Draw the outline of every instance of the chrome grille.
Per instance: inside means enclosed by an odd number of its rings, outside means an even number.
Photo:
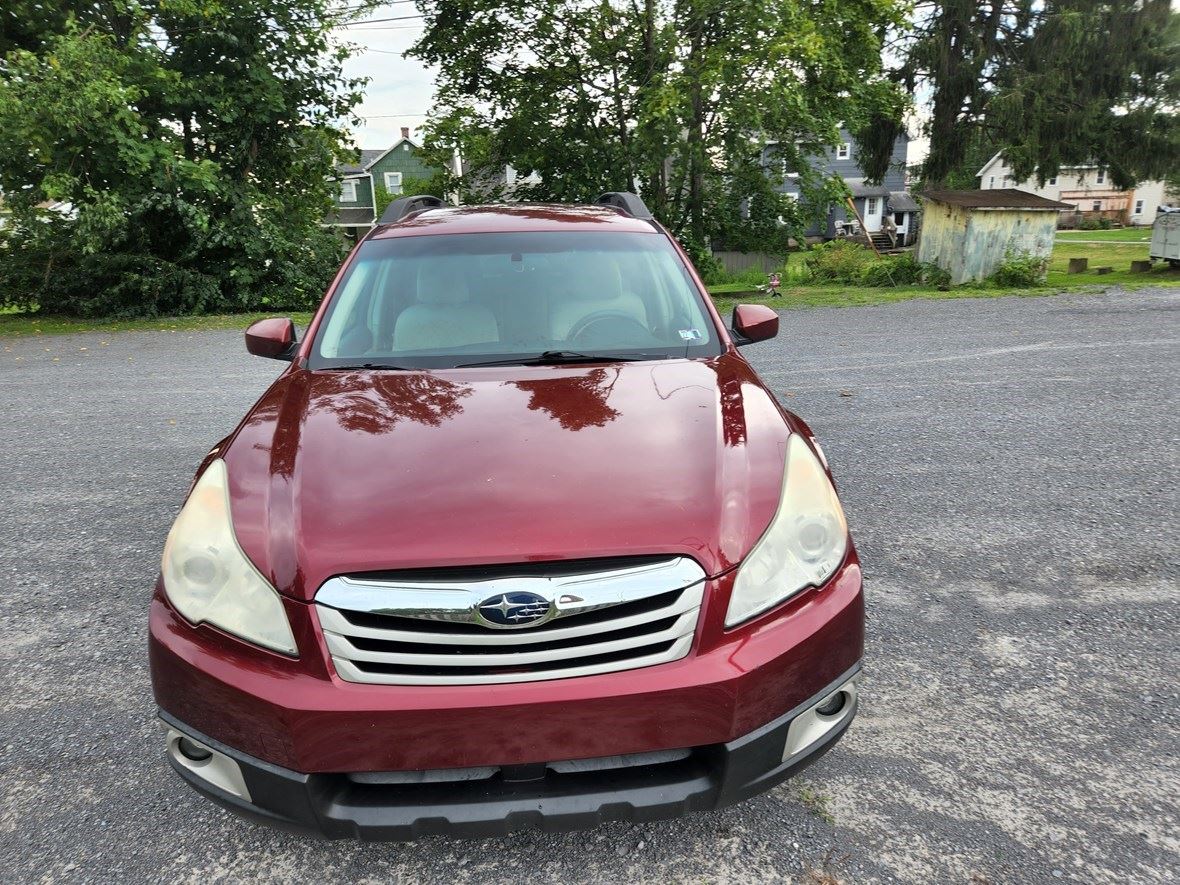
[[[581,572],[538,573],[535,566],[522,567],[522,574],[436,580],[336,576],[325,583],[316,594],[317,615],[338,674],[347,681],[404,685],[485,684],[556,679],[634,669],[681,659],[691,647],[701,606],[705,573],[692,559],[680,557],[629,565],[612,562],[610,568]],[[516,611],[533,622],[515,625],[508,616]]]

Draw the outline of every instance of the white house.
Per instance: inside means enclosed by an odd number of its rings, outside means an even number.
[[[1165,202],[1165,184],[1161,181],[1147,181],[1132,190],[1120,190],[1113,185],[1106,170],[1095,165],[1063,168],[1056,177],[1048,179],[1042,187],[1034,177],[1018,182],[1012,170],[998,152],[979,170],[980,190],[1013,188],[1072,205],[1081,216],[1104,217],[1127,224],[1150,225],[1154,222],[1157,207]]]

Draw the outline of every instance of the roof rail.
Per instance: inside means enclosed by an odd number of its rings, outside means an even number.
[[[383,213],[379,221],[380,224],[388,224],[397,222],[411,214],[424,210],[445,207],[446,203],[441,199],[432,195],[414,195],[396,199],[389,204]]]
[[[605,192],[595,201],[599,205],[613,207],[637,219],[644,220],[653,220],[653,215],[638,195],[628,192]]]

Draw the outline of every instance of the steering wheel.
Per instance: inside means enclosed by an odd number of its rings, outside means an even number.
[[[626,329],[622,336],[624,343],[650,343],[653,338],[650,330],[641,322],[631,315],[623,311],[615,309],[607,309],[593,312],[583,317],[573,325],[567,335],[567,340],[574,341],[581,341],[588,330],[597,325],[613,323]],[[640,331],[643,340],[635,342],[626,341],[634,331]]]

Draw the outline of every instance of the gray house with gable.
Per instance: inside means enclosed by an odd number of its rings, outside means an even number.
[[[904,132],[895,139],[887,172],[879,184],[869,184],[857,159],[857,147],[851,133],[841,129],[838,143],[811,158],[811,169],[824,177],[835,173],[843,179],[851,194],[855,213],[846,205],[832,204],[806,232],[807,236],[828,239],[844,236],[859,237],[862,224],[864,234],[872,237],[878,248],[909,245],[916,239],[920,206],[906,189],[906,160],[909,138]],[[780,191],[801,199],[798,170],[784,169]],[[769,166],[776,161],[775,145],[771,144],[764,150],[764,162]],[[892,230],[894,241],[888,235]]]

